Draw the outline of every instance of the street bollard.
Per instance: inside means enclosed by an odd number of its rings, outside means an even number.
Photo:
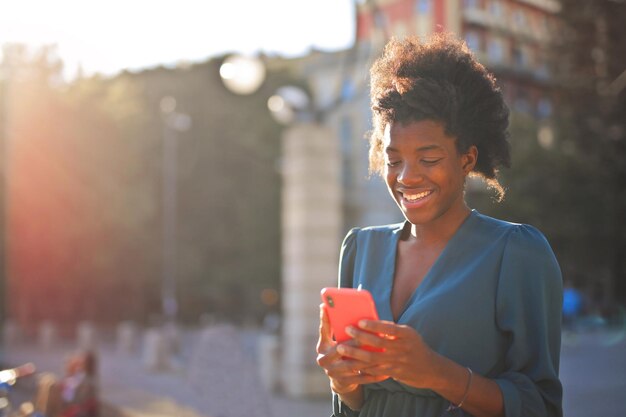
[[[274,334],[263,334],[259,336],[258,345],[258,363],[260,379],[262,384],[269,393],[273,393],[279,391],[280,373],[280,345],[279,336]]]
[[[91,351],[96,350],[97,346],[97,334],[94,324],[87,321],[83,321],[78,324],[77,331],[77,344],[79,349],[86,351]]]
[[[7,319],[4,324],[3,329],[3,339],[5,346],[10,347],[15,346],[19,344],[21,340],[21,332],[19,326],[16,321],[11,319]]]
[[[124,321],[117,326],[116,335],[116,349],[119,354],[130,354],[134,352],[137,346],[137,326],[133,322],[129,321]]]
[[[195,341],[188,363],[187,372],[188,383],[196,389],[202,399],[202,409],[207,415],[229,417],[249,416],[262,417],[268,417],[272,414],[270,410],[267,393],[261,385],[259,380],[257,366],[252,355],[247,355],[243,347],[241,331],[230,325],[218,325],[211,328],[202,330],[199,339]]]
[[[151,371],[166,371],[170,369],[170,363],[167,339],[159,329],[150,329],[145,332],[143,346],[142,359],[142,363],[145,369]]]
[[[41,323],[38,330],[38,340],[39,346],[42,350],[47,351],[51,349],[55,345],[57,341],[57,327],[52,321],[46,320]]]

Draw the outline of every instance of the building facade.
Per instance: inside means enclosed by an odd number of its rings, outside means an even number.
[[[449,31],[461,36],[480,61],[493,72],[513,113],[520,113],[539,120],[549,119],[552,114],[555,97],[554,67],[549,54],[553,39],[558,30],[559,2],[552,0],[371,0],[357,2],[355,44],[352,50],[330,53],[314,53],[302,59],[300,70],[311,86],[316,106],[322,110],[322,122],[331,127],[340,143],[343,159],[342,178],[344,193],[344,230],[361,225],[386,223],[401,220],[380,178],[369,177],[367,166],[367,132],[371,129],[368,75],[369,66],[381,52],[386,41],[392,37],[418,36],[423,37],[438,31]]]

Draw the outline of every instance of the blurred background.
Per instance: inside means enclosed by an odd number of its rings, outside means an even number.
[[[49,2],[29,0],[0,5],[0,321],[3,327],[0,364],[8,366],[21,359],[61,364],[61,355],[77,346],[106,351],[106,344],[128,345],[126,359],[136,357],[150,371],[195,367],[199,343],[213,343],[203,333],[224,325],[237,330],[244,353],[250,351],[266,391],[297,399],[325,396],[329,385],[314,363],[320,287],[335,284],[339,244],[349,228],[402,220],[381,179],[368,177],[366,134],[370,126],[368,69],[390,36],[425,35],[442,30],[456,32],[495,75],[511,110],[512,168],[500,172],[508,195],[500,204],[480,180],[469,183],[467,194],[470,205],[483,213],[536,226],[547,236],[561,265],[566,289],[564,372],[581,402],[608,404],[603,416],[624,415],[615,394],[626,389],[624,338],[626,291],[626,3],[622,0],[433,0],[219,1]],[[612,366],[595,366],[590,359],[605,356]]]

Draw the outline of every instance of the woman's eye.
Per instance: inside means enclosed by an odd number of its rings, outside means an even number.
[[[396,166],[400,164],[400,161],[387,161],[387,165],[390,167],[392,167]]]
[[[432,158],[428,159],[423,159],[421,160],[423,164],[428,165],[433,165],[439,162],[442,158]]]

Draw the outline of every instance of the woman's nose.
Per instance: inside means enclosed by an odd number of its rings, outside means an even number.
[[[423,176],[418,164],[408,163],[404,163],[398,177],[397,181],[405,185],[417,183],[423,180]]]

